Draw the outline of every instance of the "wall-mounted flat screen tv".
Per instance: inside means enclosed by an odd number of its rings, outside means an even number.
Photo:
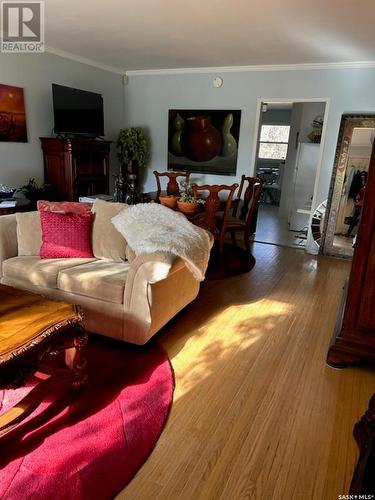
[[[104,136],[103,98],[100,94],[68,87],[56,84],[52,84],[54,116],[54,132],[57,134],[66,134],[90,136],[95,137]]]

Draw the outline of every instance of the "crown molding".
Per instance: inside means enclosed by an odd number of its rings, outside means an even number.
[[[205,67],[179,68],[161,69],[129,70],[125,72],[129,76],[140,76],[163,75],[193,74],[216,73],[228,73],[251,72],[280,71],[312,70],[353,69],[358,69],[375,68],[375,61],[355,61],[351,62],[321,63],[291,64],[269,65],[226,66],[218,67]]]
[[[45,52],[55,55],[80,63],[95,67],[96,68],[113,73],[121,75],[125,75],[125,71],[123,69],[103,64],[97,61],[87,58],[62,50],[47,45],[45,48]]]
[[[45,48],[45,52],[53,54],[77,62],[95,67],[102,70],[121,75],[134,76],[168,75],[191,74],[224,73],[257,72],[317,70],[348,69],[371,69],[375,68],[375,61],[356,61],[344,62],[322,63],[286,64],[272,65],[253,65],[231,66],[205,67],[177,68],[154,69],[132,70],[127,71],[121,68],[107,65],[91,59],[47,45]]]

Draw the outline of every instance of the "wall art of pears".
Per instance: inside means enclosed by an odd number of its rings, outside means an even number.
[[[224,175],[236,175],[237,165],[237,156],[241,116],[241,110],[169,110],[168,153],[168,170],[186,170],[198,173]]]

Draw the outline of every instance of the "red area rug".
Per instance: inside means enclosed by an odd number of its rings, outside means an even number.
[[[33,415],[22,426],[22,439],[15,439],[0,450],[0,499],[17,500],[32,498],[37,500],[52,499],[56,500],[107,499],[111,498],[125,487],[150,454],[165,424],[172,401],[174,385],[172,371],[166,353],[156,344],[138,349],[107,339],[95,337],[90,340],[87,354],[89,382],[85,390],[75,393],[69,390],[62,394],[55,394],[45,401]],[[30,390],[30,386],[12,391],[0,391],[0,412],[22,397]]]

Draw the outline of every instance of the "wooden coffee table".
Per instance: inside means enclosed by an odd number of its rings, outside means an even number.
[[[87,342],[87,335],[83,327],[83,319],[81,311],[75,306],[62,302],[50,300],[39,295],[5,286],[0,284],[0,389],[15,388],[23,385],[29,376],[34,375],[41,380],[29,393],[26,397],[9,410],[0,415],[0,442],[8,437],[17,424],[33,412],[49,392],[64,384],[70,385],[77,389],[83,386],[86,381],[84,350]],[[56,369],[51,373],[42,373],[38,371],[39,363],[49,354],[57,354],[65,350],[65,368]]]

